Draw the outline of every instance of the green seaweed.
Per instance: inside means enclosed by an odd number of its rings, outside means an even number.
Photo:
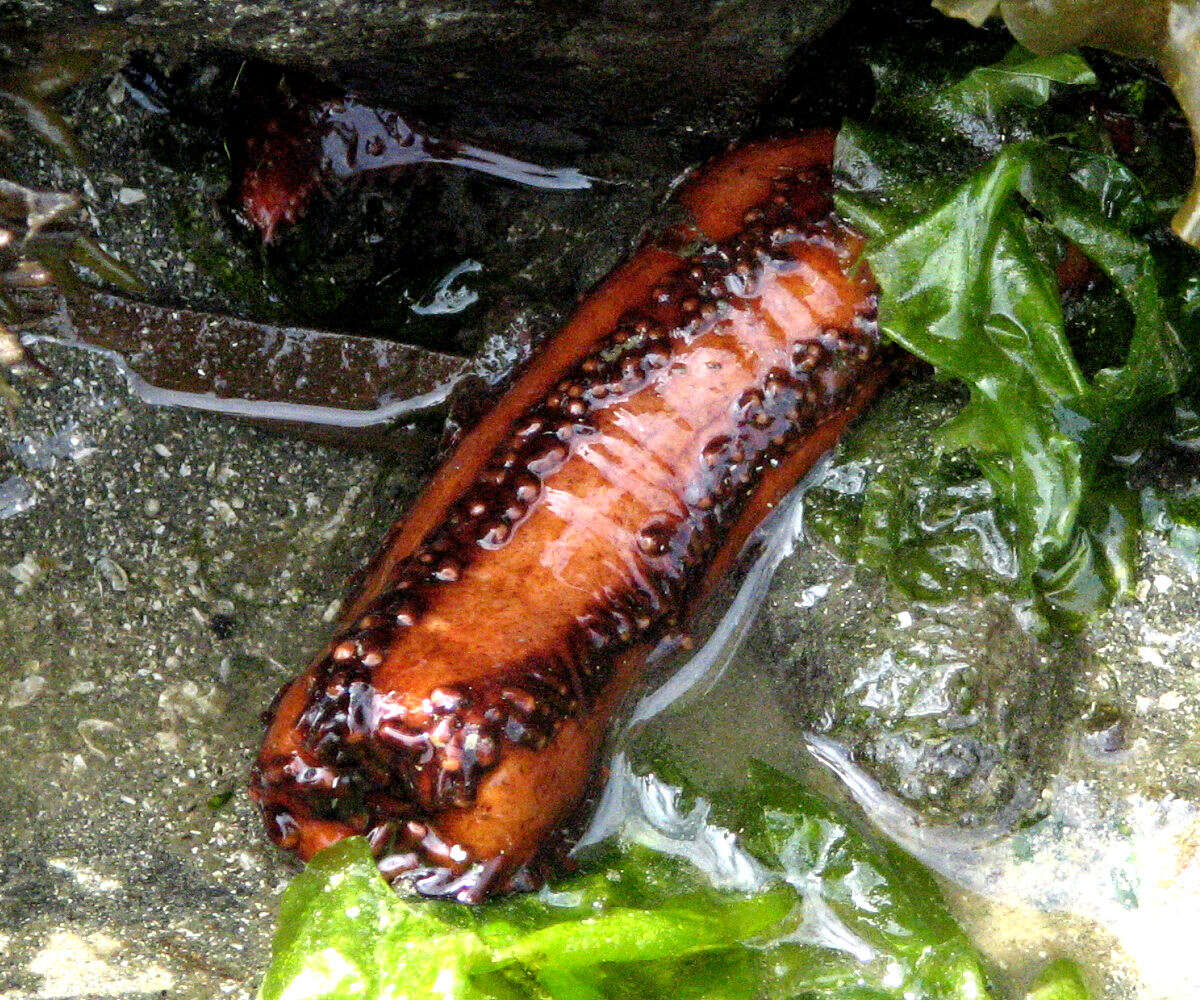
[[[272,961],[260,994],[263,1000],[379,1000],[394,998],[461,1000],[489,997],[630,1000],[660,997],[738,1000],[985,1000],[996,996],[977,952],[948,913],[934,879],[906,854],[860,830],[828,802],[766,765],[754,764],[747,776],[754,793],[741,803],[712,808],[726,828],[706,827],[714,841],[732,842],[731,828],[740,831],[734,848],[743,869],[756,871],[755,885],[718,888],[703,870],[630,840],[604,845],[590,860],[585,871],[540,894],[511,897],[471,908],[396,894],[380,876],[364,840],[345,840],[318,855],[284,895]],[[1056,964],[1042,976],[1030,998],[1088,998],[1073,970]],[[693,797],[645,776],[675,808],[700,805]]]
[[[924,485],[976,519],[990,506],[1011,526],[1019,570],[1007,588],[1034,599],[1045,621],[1076,628],[1130,586],[1142,523],[1138,495],[1125,482],[1120,463],[1144,417],[1185,385],[1193,370],[1199,330],[1194,314],[1194,255],[1157,237],[1174,202],[1107,151],[1088,148],[1079,133],[1065,132],[1051,104],[1059,90],[1091,86],[1097,80],[1076,52],[1045,58],[1016,48],[996,62],[928,87],[928,74],[911,74],[913,52],[876,63],[880,96],[870,121],[845,125],[839,139],[840,209],[868,235],[867,258],[881,287],[880,324],[885,335],[970,391],[961,409],[934,433],[937,472],[945,455],[968,454],[988,489],[960,471],[957,483],[925,473],[917,483],[897,476],[877,476],[863,501],[857,556],[872,565],[891,565],[895,582],[915,597],[937,598],[919,571],[899,580],[896,566],[949,565],[937,550],[937,531],[919,536],[903,529],[914,519],[896,515]],[[1097,270],[1103,289],[1069,329],[1055,273],[1059,255],[1068,244],[1082,251]]]

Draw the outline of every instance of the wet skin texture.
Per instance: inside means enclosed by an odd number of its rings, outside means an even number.
[[[859,260],[860,240],[833,216],[830,195],[831,134],[817,131],[797,138],[741,146],[704,167],[679,194],[684,222],[646,245],[591,294],[480,425],[467,435],[375,558],[339,632],[306,673],[281,691],[250,786],[273,840],[305,858],[345,835],[367,835],[386,874],[428,894],[475,902],[493,892],[533,886],[545,875],[546,846],[578,807],[595,773],[603,739],[615,712],[636,685],[654,642],[675,628],[731,562],[755,524],[831,445],[884,379],[875,323],[875,289]]]
[[[234,197],[247,221],[254,225],[268,244],[284,229],[302,217],[319,194],[346,183],[397,180],[408,169],[424,163],[441,163],[472,169],[534,187],[567,189],[587,186],[587,179],[577,173],[546,168],[456,141],[440,140],[416,130],[394,111],[371,106],[346,95],[322,94],[316,86],[292,99],[282,98],[276,84],[267,103],[252,112],[241,146]]]

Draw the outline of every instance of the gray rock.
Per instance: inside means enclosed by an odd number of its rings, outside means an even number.
[[[52,384],[17,381],[23,400],[0,442],[0,481],[19,476],[38,501],[0,518],[0,732],[7,751],[0,784],[0,996],[170,996],[184,1000],[251,996],[263,969],[273,924],[274,898],[295,867],[263,840],[258,814],[245,795],[246,772],[262,730],[259,713],[330,628],[332,602],[395,510],[411,494],[412,474],[387,470],[376,462],[185,411],[148,407],[131,397],[111,362],[78,350],[41,344],[38,357],[55,373]],[[66,428],[89,448],[60,449],[32,468],[27,461],[27,441],[57,440]],[[407,431],[420,453],[435,451],[429,432]]]

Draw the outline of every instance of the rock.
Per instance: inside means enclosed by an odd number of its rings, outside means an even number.
[[[90,24],[116,22],[130,33],[130,44],[181,52],[221,50],[362,85],[430,120],[477,124],[497,121],[523,127],[540,136],[706,130],[748,115],[783,79],[795,48],[821,31],[848,5],[844,0],[670,0],[659,2],[596,0],[571,4],[497,4],[488,0],[385,2],[365,0],[315,0],[302,6],[275,0],[249,4],[236,0],[159,0],[95,4],[74,0],[20,0],[5,6],[35,24],[63,24],[72,17]]]
[[[183,410],[144,405],[130,394],[118,369],[108,360],[75,348],[40,343],[39,354],[56,381],[17,380],[22,401],[0,438],[0,482],[20,468],[43,501],[0,521],[0,722],[9,763],[0,775],[0,995],[148,996],[164,990],[181,1000],[252,996],[265,964],[277,891],[293,870],[261,837],[260,820],[243,790],[252,750],[262,735],[258,713],[328,628],[323,611],[410,489],[413,478],[383,473],[377,462]],[[59,461],[28,471],[10,451],[12,441],[53,435],[68,419],[96,449],[86,461]],[[407,428],[413,447],[428,455],[435,446],[430,429]],[[238,513],[232,526],[221,515],[222,505]]]

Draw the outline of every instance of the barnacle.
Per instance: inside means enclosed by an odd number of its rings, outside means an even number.
[[[73,224],[82,202],[74,193],[31,188],[0,176],[0,395],[10,406],[19,399],[4,377],[4,373],[24,364],[35,364],[21,343],[18,327],[38,311],[36,292],[52,288],[68,296],[80,292],[79,272],[124,291],[137,292],[143,288],[137,278],[89,237],[82,235]],[[53,99],[72,85],[104,68],[118,49],[111,29],[93,29],[74,36],[68,46],[47,41],[37,56],[22,66],[10,66],[0,72],[0,106],[6,106],[21,119],[28,133],[41,139],[71,164],[80,165],[85,157],[65,117],[53,106]],[[18,137],[3,129],[0,138],[12,140]]]
[[[18,401],[15,392],[4,379],[4,372],[24,364],[35,364],[22,346],[18,331],[21,324],[31,319],[45,299],[36,294],[52,288],[70,297],[83,291],[77,272],[88,274],[104,283],[132,293],[143,288],[135,275],[103,250],[92,238],[82,235],[73,224],[82,201],[73,193],[33,189],[0,177],[0,396],[10,403]]]
[[[0,396],[10,406],[20,401],[3,374],[31,361],[17,331],[20,323],[31,315],[32,304],[27,293],[51,285],[52,271],[77,235],[64,225],[79,206],[79,199],[71,194],[49,191],[36,191],[0,177]],[[42,261],[42,256],[56,262],[47,267]]]

